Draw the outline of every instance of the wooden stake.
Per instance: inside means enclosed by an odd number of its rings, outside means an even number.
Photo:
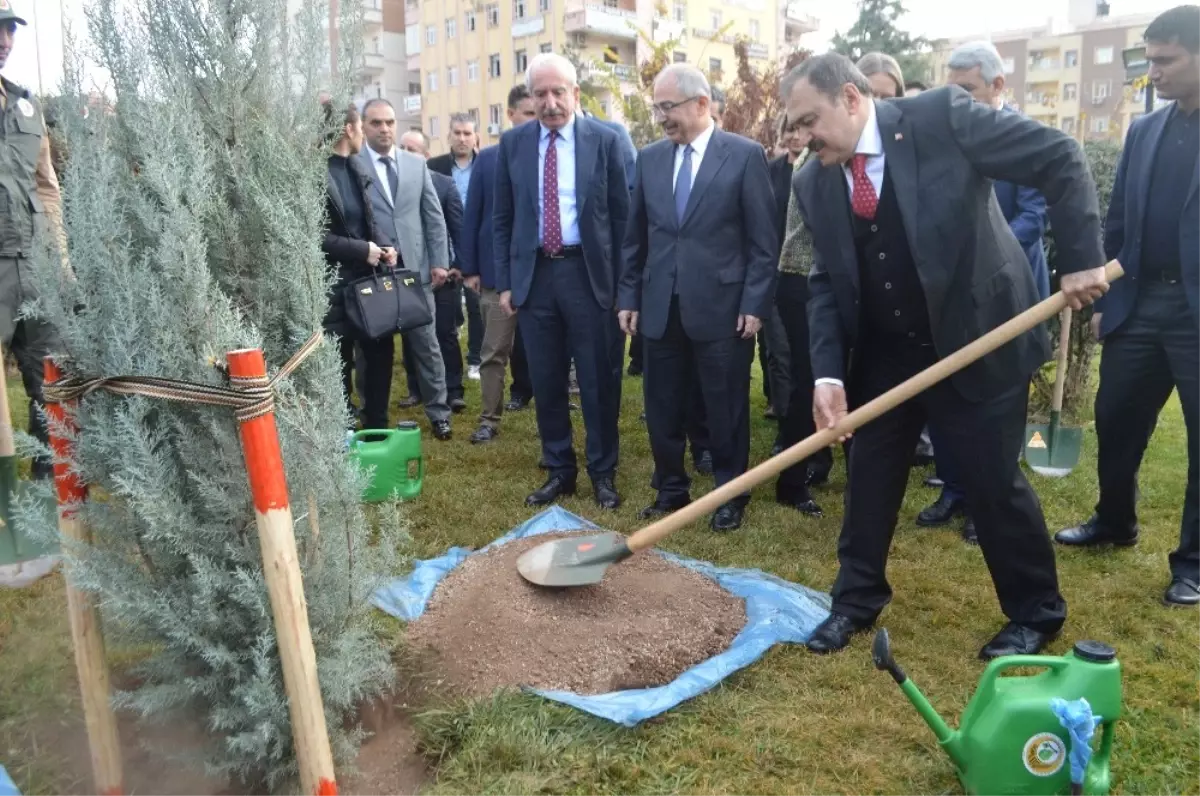
[[[121,754],[115,713],[110,702],[110,678],[99,613],[90,595],[73,587],[68,576],[66,582],[69,617],[92,763],[96,792],[105,796],[112,796],[124,793]],[[91,539],[77,512],[78,506],[88,497],[87,487],[69,467],[73,443],[55,432],[56,427],[63,426],[76,430],[65,406],[46,402],[46,408],[50,418],[50,443],[55,455],[54,471],[58,506],[58,524],[61,536],[68,540],[85,543]],[[44,361],[44,376],[46,383],[57,381],[61,371],[49,356]]]
[[[241,423],[240,433],[254,502],[265,576],[271,603],[303,792],[315,796],[337,796],[337,787],[319,683],[293,527],[293,522],[274,413],[269,412]],[[266,386],[265,363],[261,349],[247,349],[227,353],[229,371],[235,385]]]

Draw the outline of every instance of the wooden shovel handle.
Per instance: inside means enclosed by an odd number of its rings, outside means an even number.
[[[832,429],[821,430],[691,503],[631,535],[625,543],[634,552],[652,547],[668,536],[796,463],[833,444],[842,436],[857,429],[974,362],[1062,311],[1067,305],[1064,293],[1058,292],[917,374],[906,381],[850,413]],[[1123,268],[1114,259],[1105,266],[1107,280],[1111,283],[1123,275]]]
[[[10,457],[15,456],[14,434],[7,391],[5,350],[1,341],[0,343],[0,457]]]
[[[1060,321],[1060,336],[1057,361],[1055,381],[1052,400],[1052,410],[1056,413],[1061,411],[1067,368],[1070,338],[1070,331],[1072,319],[1072,309],[1068,305],[1061,310]]]

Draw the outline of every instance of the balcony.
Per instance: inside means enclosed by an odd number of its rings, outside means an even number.
[[[721,34],[718,30],[710,28],[693,28],[691,31],[692,35],[698,38],[711,41],[724,43],[732,45],[736,40],[734,35],[730,34]]]
[[[594,61],[588,61],[583,64],[583,78],[594,77],[604,78],[610,76],[615,78],[622,83],[634,83],[638,78],[637,66],[625,64],[616,64]]]
[[[569,12],[565,16],[565,30],[568,34],[583,33],[631,41],[635,41],[639,37],[636,27],[637,17],[635,12],[596,5],[588,4],[583,9]]]
[[[812,15],[802,10],[802,4],[794,1],[786,4],[784,15],[786,28],[801,33],[810,33],[819,30],[819,20]]]
[[[368,51],[363,54],[361,73],[367,76],[378,76],[383,74],[385,69],[385,57],[381,51]]]
[[[667,18],[658,17],[654,19],[652,30],[652,39],[655,44],[662,44],[672,40],[679,41],[684,40],[686,33],[686,29],[683,23]]]
[[[1032,92],[1026,94],[1024,107],[1021,109],[1028,115],[1034,116],[1045,115],[1056,115],[1059,102],[1059,98],[1056,94],[1048,93]]]
[[[1058,82],[1062,75],[1063,68],[1061,59],[1057,51],[1048,54],[1044,51],[1040,52],[1034,51],[1027,60],[1027,71],[1025,79],[1026,83],[1047,82]]]
[[[382,0],[362,0],[363,12],[363,20],[364,32],[372,32],[373,30],[382,28],[383,22]]]
[[[512,36],[514,39],[539,34],[545,29],[545,21],[543,16],[539,15],[515,20],[512,25]]]
[[[403,98],[403,107],[405,114],[414,115],[421,113],[422,103],[422,98],[420,94],[408,95]]]
[[[769,51],[766,45],[755,42],[747,44],[747,54],[750,59],[762,59],[764,60],[769,58]]]

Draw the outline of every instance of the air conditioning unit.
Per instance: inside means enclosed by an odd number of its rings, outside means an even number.
[[[499,136],[501,132],[501,126],[498,124],[489,124],[487,128],[488,134],[492,136]]]

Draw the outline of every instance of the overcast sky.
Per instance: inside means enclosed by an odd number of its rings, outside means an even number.
[[[908,15],[901,20],[901,26],[913,33],[935,38],[1033,26],[1044,23],[1052,16],[1065,21],[1068,0],[1004,0],[992,3],[951,4],[942,0],[907,0]],[[45,90],[54,91],[61,79],[62,44],[60,6],[65,7],[68,22],[79,35],[84,31],[83,0],[12,0],[14,10],[28,21],[29,27],[19,29],[12,54],[4,71],[6,77],[35,91],[39,88],[38,50],[40,44],[41,82]],[[821,21],[821,29],[805,41],[816,52],[824,49],[835,30],[846,31],[857,15],[856,4],[846,0],[828,1],[802,0]],[[1110,0],[1112,16],[1159,11],[1177,4],[1180,0]],[[34,16],[35,1],[37,8],[36,26]]]

